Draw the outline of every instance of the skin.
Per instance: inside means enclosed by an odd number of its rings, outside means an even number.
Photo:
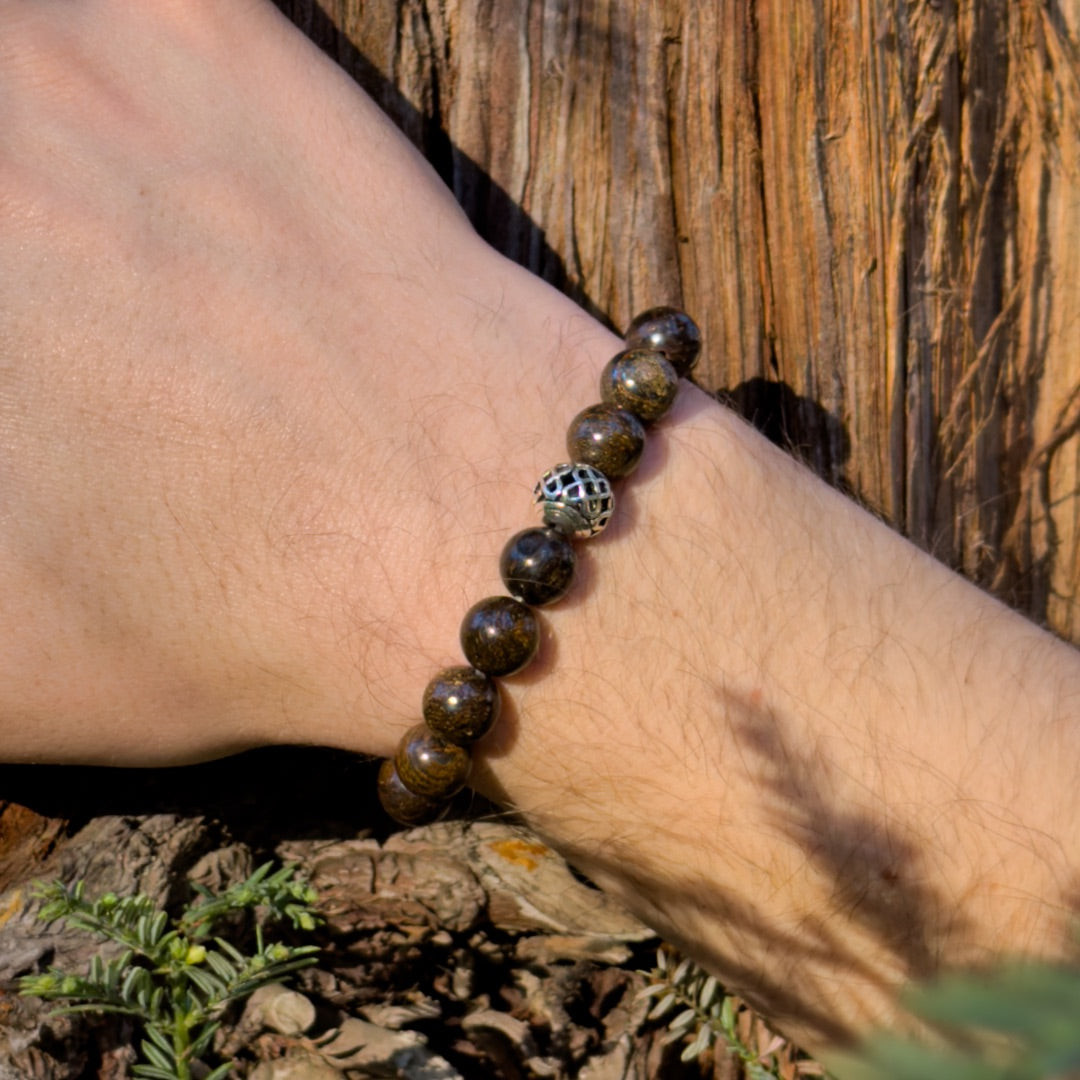
[[[490,579],[503,534],[519,524],[532,482],[559,446],[549,418],[587,396],[612,339],[573,305],[498,257],[478,240],[443,185],[367,98],[266,5],[186,3],[144,5],[89,3],[60,14],[35,4],[3,3],[0,54],[0,263],[4,290],[0,314],[0,437],[3,443],[3,614],[6,753],[13,761],[47,756],[121,764],[191,761],[266,742],[333,737],[384,755],[415,710],[416,689],[456,635],[459,616]],[[147,715],[171,716],[145,738]]]
[[[530,522],[530,487],[563,453],[564,424],[597,396],[597,375],[620,343],[574,305],[482,245],[438,180],[365,96],[270,7],[244,0],[89,0],[66,7],[0,0],[0,636],[0,745],[7,760],[174,765],[269,743],[317,743],[386,757],[418,716],[422,689],[437,668],[457,663],[457,623],[472,602],[500,590],[497,557],[506,538]],[[1056,956],[1066,953],[1076,892],[1078,654],[960,580],[794,464],[703,394],[688,387],[654,435],[605,536],[582,547],[571,595],[542,614],[545,636],[537,662],[503,684],[503,718],[476,751],[475,785],[520,810],[560,850],[672,940],[682,943],[810,1049],[822,1053],[881,1021],[904,1026],[895,996],[909,979],[1015,952]]]

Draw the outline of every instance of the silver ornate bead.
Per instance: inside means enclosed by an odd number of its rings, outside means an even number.
[[[601,532],[611,519],[614,508],[614,496],[610,482],[602,472],[590,465],[578,463],[564,463],[555,466],[546,472],[534,489],[534,499],[546,524],[576,538],[589,538]]]

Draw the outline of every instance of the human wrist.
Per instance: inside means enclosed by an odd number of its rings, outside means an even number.
[[[595,395],[599,369],[618,347],[618,339],[560,294],[472,238],[456,254],[457,263],[433,276],[429,307],[447,312],[439,324],[440,353],[417,362],[406,353],[404,371],[394,351],[365,359],[396,374],[392,409],[400,402],[400,419],[383,425],[389,433],[381,456],[394,461],[394,474],[404,473],[407,486],[389,491],[358,478],[341,477],[343,535],[363,538],[366,558],[340,558],[326,570],[333,588],[324,593],[315,623],[321,628],[316,646],[331,670],[325,684],[337,692],[341,709],[307,716],[300,738],[386,756],[404,729],[416,723],[423,687],[437,669],[460,661],[457,630],[465,610],[482,597],[504,590],[498,574],[499,553],[509,536],[532,521],[532,487],[538,475],[562,452],[560,426]],[[433,291],[449,288],[457,295],[440,303]],[[362,443],[369,435],[361,429],[350,441]],[[346,465],[362,451],[342,453]]]
[[[455,666],[438,672],[424,693],[424,720],[405,733],[392,759],[385,762],[379,773],[379,793],[386,811],[403,824],[417,824],[437,818],[467,779],[471,766],[469,747],[492,726],[500,699],[494,680],[517,675],[526,667],[534,679],[545,667],[535,662],[541,635],[535,609],[562,599],[575,578],[575,542],[595,537],[611,522],[614,499],[612,484],[635,472],[646,444],[646,427],[662,419],[676,399],[680,377],[689,373],[700,352],[700,333],[690,318],[669,308],[655,308],[636,318],[628,330],[624,348],[616,350],[599,377],[591,379],[602,401],[580,410],[570,423],[558,458],[569,462],[548,467],[532,492],[543,522],[516,532],[506,541],[499,558],[501,585],[510,595],[491,595],[470,607],[461,624],[460,641],[468,667]]]

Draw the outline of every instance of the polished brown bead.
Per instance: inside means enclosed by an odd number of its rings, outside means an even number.
[[[672,365],[662,353],[646,349],[631,349],[618,354],[609,361],[602,372],[600,384],[601,397],[605,402],[630,412],[646,423],[656,421],[669,410],[677,395],[679,377]]]
[[[449,799],[462,788],[469,774],[471,761],[468,751],[462,747],[433,732],[424,724],[417,724],[403,736],[394,759],[394,765],[398,776],[405,787],[416,794],[435,799]]]
[[[464,745],[480,738],[490,730],[498,717],[501,703],[497,687],[492,679],[476,668],[460,666],[443,669],[429,683],[423,695],[423,717],[432,731],[457,744]]]
[[[573,461],[590,465],[598,469],[611,480],[628,475],[636,468],[644,448],[645,430],[640,420],[630,412],[608,403],[601,403],[582,410],[571,423],[567,438],[567,449]]]
[[[692,319],[685,313],[670,307],[656,307],[643,312],[634,318],[624,337],[628,349],[647,348],[664,352],[679,376],[686,376],[696,363],[701,347],[700,331]]]
[[[494,677],[509,675],[521,670],[534,656],[539,646],[539,625],[536,617],[525,604],[508,596],[493,596],[475,604],[466,614],[461,625],[460,640],[466,658],[472,666]]]
[[[500,560],[500,572],[507,589],[513,596],[529,605],[540,606],[554,602],[565,595],[572,582],[576,560],[574,549],[569,539],[554,528],[535,527],[521,531],[511,538],[504,547]]]
[[[414,793],[405,787],[397,773],[393,760],[385,760],[379,770],[377,788],[381,804],[388,815],[401,824],[415,826],[432,822],[442,817],[450,807],[447,801],[434,799]]]

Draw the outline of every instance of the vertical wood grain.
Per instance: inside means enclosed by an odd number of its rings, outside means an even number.
[[[699,380],[768,420],[817,470],[883,513],[917,542],[1065,635],[1080,639],[1080,149],[1080,0],[416,0],[283,0],[282,8],[359,78],[433,161],[490,242],[620,326],[634,310],[655,302],[681,302],[701,321],[710,346]]]

